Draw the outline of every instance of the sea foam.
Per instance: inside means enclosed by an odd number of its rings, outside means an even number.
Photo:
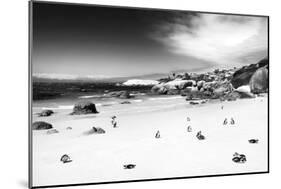
[[[100,95],[90,95],[86,96],[80,96],[77,98],[82,99],[86,99],[93,98],[100,97]]]

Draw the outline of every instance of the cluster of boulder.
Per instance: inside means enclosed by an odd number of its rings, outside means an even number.
[[[226,70],[227,69],[221,70],[217,69],[212,72],[209,72],[204,74],[188,73],[173,75],[173,79],[169,78],[160,79],[160,84],[154,85],[151,89],[152,93],[156,94],[175,95],[179,95],[186,96],[186,100],[209,99],[234,100],[238,98],[250,98],[255,96],[254,94],[264,93],[268,91],[268,59],[266,58],[257,63],[246,66],[239,69],[235,68]]]
[[[96,108],[95,104],[91,102],[85,101],[81,101],[83,102],[76,103],[73,108],[73,113],[72,111],[71,115],[77,115],[90,114],[94,114],[99,113]],[[53,128],[52,124],[49,123],[44,121],[37,121],[32,124],[32,130],[48,130],[47,133],[47,134],[51,134],[58,133],[58,130],[54,129]],[[39,117],[43,117],[50,116],[54,113],[52,110],[43,110],[42,112],[38,114]],[[73,129],[71,127],[67,127],[67,130]],[[98,128],[97,132],[99,133],[101,132]]]

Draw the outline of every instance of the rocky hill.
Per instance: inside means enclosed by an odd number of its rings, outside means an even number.
[[[159,84],[154,85],[151,89],[152,93],[157,94],[177,95],[180,94],[187,97],[187,100],[198,99],[212,99],[233,100],[237,98],[254,97],[254,94],[266,92],[268,91],[268,59],[266,58],[257,63],[246,66],[239,69],[235,68],[226,70],[227,69],[221,70],[217,69],[211,72],[205,73],[204,74],[188,73],[170,76],[166,78],[159,79]]]

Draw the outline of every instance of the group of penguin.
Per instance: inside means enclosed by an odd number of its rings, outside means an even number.
[[[246,161],[246,156],[243,154],[238,154],[237,152],[235,153],[234,153],[232,161],[236,162],[237,163],[245,163]],[[71,158],[66,154],[65,154],[61,157],[60,161],[64,163],[67,163],[72,162]],[[224,125],[228,125],[228,123],[232,124],[230,125],[235,125],[235,122],[233,118],[231,116],[229,123],[227,117],[224,119],[223,124]],[[205,140],[206,137],[202,134],[202,131],[198,131],[196,135],[197,139],[200,140]],[[111,119],[111,123],[113,127],[114,128],[118,127],[117,126],[116,116],[112,116]],[[132,169],[136,167],[136,165],[134,164],[127,164],[123,165],[124,170],[125,169]],[[160,132],[158,129],[154,137],[157,139],[161,138]],[[258,143],[258,139],[252,139],[248,141],[250,142],[248,143]],[[192,127],[189,125],[187,128],[187,132],[192,132]],[[187,118],[187,122],[190,122],[191,120],[188,116]],[[220,108],[223,109],[223,106]]]
[[[202,135],[202,131],[198,131],[200,132],[197,132],[196,136],[198,140],[203,140],[206,138],[204,137],[206,136]],[[160,138],[160,131],[158,130],[155,135],[155,138],[158,139]],[[187,132],[192,132],[192,127],[189,125],[187,128]],[[187,122],[190,122],[190,118],[188,116],[187,118]]]

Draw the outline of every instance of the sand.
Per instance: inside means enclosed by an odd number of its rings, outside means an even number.
[[[190,105],[181,97],[173,97],[169,99],[154,99],[139,101],[132,101],[132,104],[114,104],[110,106],[98,106],[99,114],[70,116],[71,109],[58,109],[53,116],[41,118],[35,115],[40,109],[34,109],[33,121],[43,120],[52,124],[59,133],[49,135],[44,131],[33,131],[33,185],[37,186],[118,181],[177,177],[185,177],[206,175],[225,174],[267,171],[267,140],[268,133],[267,117],[267,96],[250,99],[240,99],[236,101],[228,102],[211,101],[201,105]],[[231,156],[236,152],[246,154],[247,162],[243,164],[234,163]],[[94,126],[103,128],[106,132],[105,134],[84,135]],[[59,160],[63,154],[68,154],[73,161],[64,164]],[[235,125],[223,125],[224,118],[232,118],[236,121]],[[117,116],[118,128],[113,128],[110,121],[113,115]],[[196,137],[197,131],[201,131],[207,140],[199,141]],[[123,164],[136,164],[135,169],[124,169]],[[249,144],[248,139],[259,139],[259,144]],[[161,137],[157,140],[154,136],[159,129]],[[192,132],[186,132],[189,124],[192,128]],[[191,121],[187,122],[186,117],[190,117]],[[73,129],[67,130],[67,126]]]

